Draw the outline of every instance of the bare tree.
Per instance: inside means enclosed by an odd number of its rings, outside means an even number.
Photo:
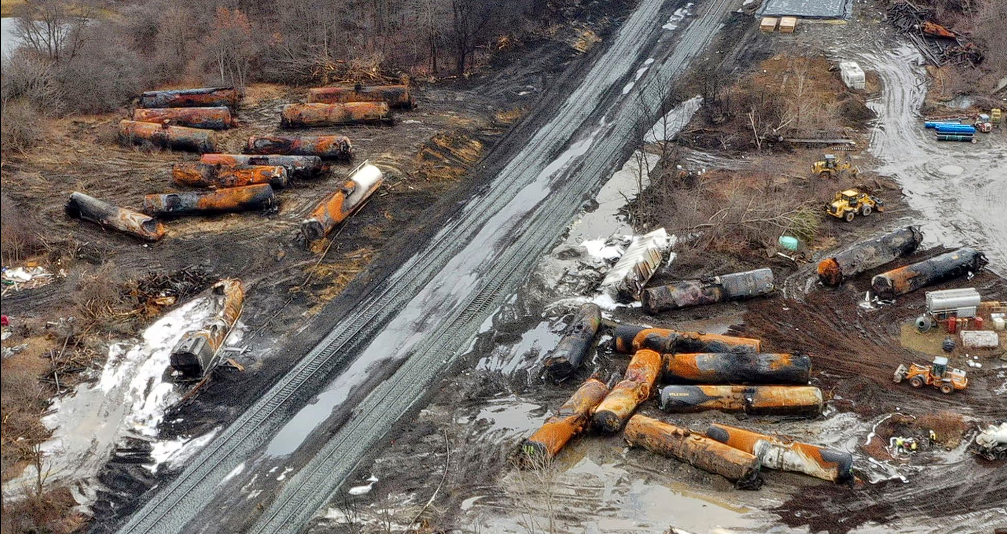
[[[247,82],[251,63],[258,50],[258,42],[253,36],[253,30],[246,15],[238,9],[230,10],[221,6],[217,11],[214,26],[207,40],[206,45],[209,57],[215,65],[219,75],[221,83],[230,84],[243,90]]]
[[[88,13],[83,6],[75,6],[76,14],[71,14],[69,3],[62,0],[25,0],[20,9],[20,15],[16,24],[15,34],[27,49],[55,64],[75,57],[83,43],[81,36],[81,29],[87,22]]]
[[[464,75],[467,62],[471,63],[478,44],[478,40],[489,23],[490,15],[486,4],[479,0],[451,0],[452,16],[452,33],[455,47],[456,75]]]

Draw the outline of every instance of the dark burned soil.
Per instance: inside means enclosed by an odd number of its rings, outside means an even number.
[[[298,240],[298,224],[316,203],[340,184],[352,165],[336,164],[322,178],[298,180],[280,193],[278,211],[168,220],[168,235],[159,243],[147,245],[63,215],[63,204],[71,191],[80,190],[121,206],[137,208],[145,194],[171,191],[171,163],[195,159],[193,155],[118,145],[115,134],[120,116],[79,117],[58,123],[47,146],[3,165],[4,197],[32,216],[46,247],[40,261],[54,271],[112,266],[119,281],[166,275],[197,267],[208,278],[241,277],[248,293],[241,321],[249,328],[242,342],[251,349],[234,357],[245,369],[218,368],[198,393],[168,412],[160,438],[196,435],[229,423],[330,330],[332,322],[352,311],[351,301],[418,249],[466,199],[484,185],[467,172],[495,143],[519,148],[525,140],[519,133],[502,137],[512,124],[537,107],[556,104],[537,98],[551,86],[564,84],[566,67],[592,45],[587,27],[603,37],[617,23],[613,13],[597,13],[584,27],[559,29],[547,36],[498,52],[484,70],[469,77],[416,82],[417,109],[397,114],[395,126],[304,129],[296,132],[315,134],[338,133],[352,138],[358,163],[366,159],[383,169],[387,179],[377,194],[322,245],[307,251]],[[99,477],[106,490],[93,508],[99,525],[129,513],[140,495],[158,480],[138,465],[150,447],[143,443],[127,443]],[[279,111],[283,104],[304,99],[307,89],[267,85],[250,86],[236,116],[241,126],[221,134],[221,152],[239,152],[247,136],[279,132]],[[46,287],[5,297],[2,310],[25,324],[44,324],[45,319],[73,312],[66,304],[75,287],[62,279]],[[349,293],[335,311],[328,303],[345,290]]]

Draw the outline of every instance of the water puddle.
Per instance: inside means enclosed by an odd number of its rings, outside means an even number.
[[[665,30],[672,31],[678,28],[680,23],[690,14],[690,9],[694,4],[690,2],[685,7],[677,9],[669,18],[667,22],[661,28]]]
[[[512,375],[520,369],[530,369],[543,360],[546,354],[556,346],[560,339],[564,325],[560,317],[556,317],[550,320],[543,320],[529,330],[522,333],[517,341],[511,344],[501,343],[495,344],[491,353],[480,360],[476,365],[476,369],[488,371],[499,372],[505,375]]]

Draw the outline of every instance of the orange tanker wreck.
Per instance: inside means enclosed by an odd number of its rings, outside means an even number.
[[[609,388],[603,383],[596,379],[592,378],[583,383],[568,401],[563,404],[534,434],[523,442],[522,451],[533,464],[538,459],[549,459],[556,455],[565,445],[572,438],[584,430],[595,408],[609,392]]]

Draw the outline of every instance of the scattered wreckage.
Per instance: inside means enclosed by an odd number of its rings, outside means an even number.
[[[329,195],[318,204],[309,217],[301,223],[301,231],[307,243],[313,242],[323,238],[331,232],[335,227],[363,205],[383,182],[384,176],[381,170],[366,161],[352,171],[347,181],[338,189]]]
[[[308,96],[308,103],[323,103],[327,104],[357,102],[383,102],[392,108],[410,109],[415,106],[415,102],[407,85],[362,86],[358,84],[352,85],[335,86],[309,89]]]
[[[224,279],[213,286],[212,291],[215,300],[216,314],[199,329],[186,332],[171,351],[169,364],[182,379],[201,379],[217,362],[217,356],[223,344],[240,317],[245,296],[241,281],[236,279]]]
[[[926,260],[876,275],[871,282],[873,293],[883,300],[891,300],[898,296],[950,279],[969,274],[979,272],[988,262],[984,254],[970,247],[965,247],[960,249],[942,254]]]
[[[738,299],[767,295],[775,289],[774,276],[769,268],[756,269],[758,270],[727,274],[698,280],[683,281],[676,284],[649,288],[642,291],[642,300],[645,312],[655,314],[665,311]]]
[[[594,338],[601,324],[601,308],[594,303],[587,303],[580,307],[560,341],[543,363],[544,369],[555,382],[560,382],[566,379],[579,368],[585,355],[590,349]]]
[[[1007,420],[997,425],[995,424],[987,426],[976,435],[972,447],[973,452],[991,461],[1002,460],[1007,459]]]
[[[65,208],[67,214],[72,217],[95,222],[102,226],[126,233],[147,241],[159,241],[165,234],[165,229],[161,222],[154,218],[145,214],[112,205],[80,192],[73,192],[70,196]]]

